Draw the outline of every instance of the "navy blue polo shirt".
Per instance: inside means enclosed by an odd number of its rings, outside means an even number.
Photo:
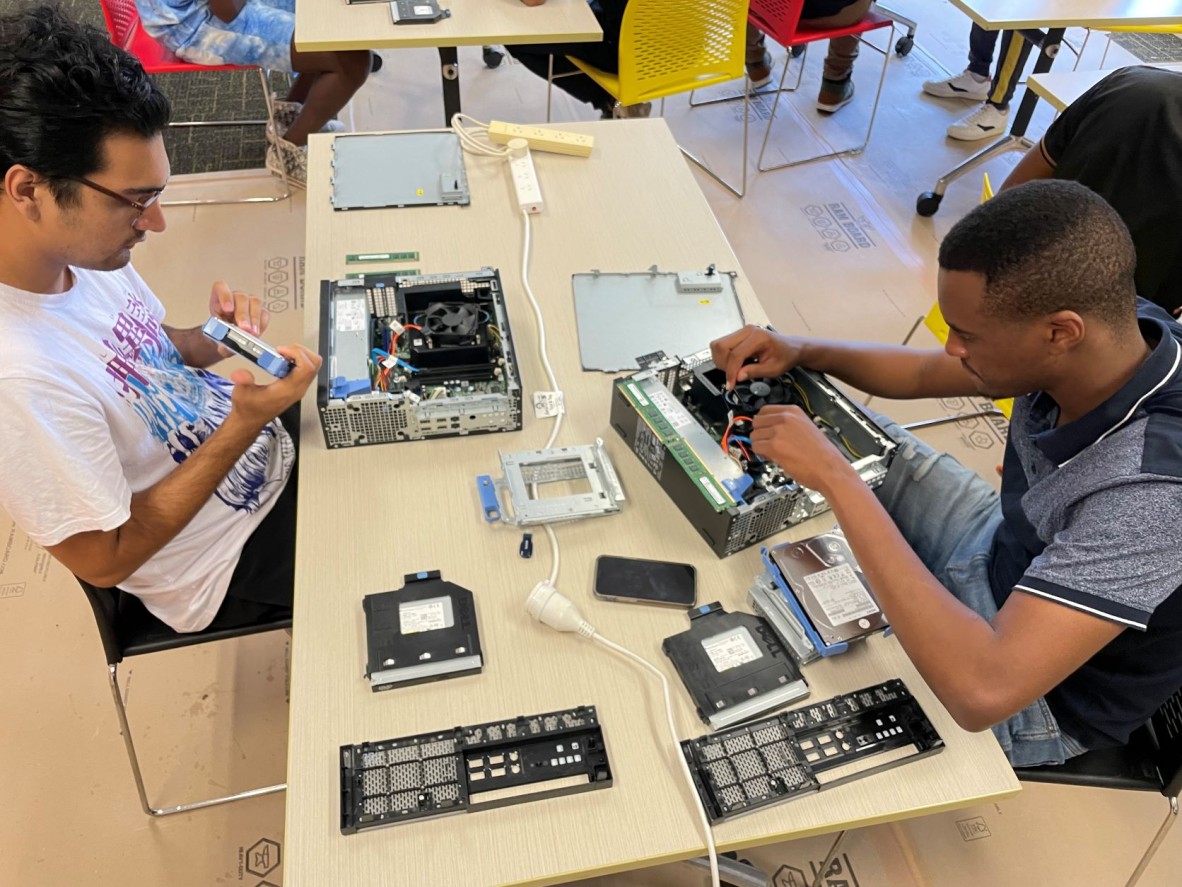
[[[1081,418],[1056,429],[1058,406],[1044,391],[1016,399],[1004,459],[1001,494],[1002,520],[991,551],[990,582],[999,609],[1013,591],[1032,594],[1129,627],[1045,697],[1062,730],[1090,749],[1121,745],[1182,683],[1182,328],[1163,308],[1138,299],[1139,326],[1152,352],[1128,383],[1112,397]]]

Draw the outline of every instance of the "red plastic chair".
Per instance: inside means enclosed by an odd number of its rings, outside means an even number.
[[[273,110],[266,70],[255,66],[224,65],[212,66],[189,63],[177,57],[144,30],[134,0],[100,0],[108,32],[113,43],[137,58],[149,75],[220,71],[224,72],[253,70],[258,72],[267,110],[267,119],[260,120],[172,121],[169,125],[173,127],[236,126],[252,126],[263,125],[274,128]],[[288,198],[292,191],[285,180],[283,194],[273,196],[221,199],[162,201],[162,205],[188,205],[275,202]]]
[[[883,53],[884,60],[865,136],[860,144],[835,150],[810,157],[763,167],[763,159],[789,66],[786,59],[757,162],[757,170],[764,171],[786,168],[818,160],[861,153],[868,143],[876,114],[894,37],[894,20],[872,10],[860,21],[852,25],[827,29],[800,27],[800,20],[805,0],[750,0],[749,21],[764,32],[769,38],[789,50],[796,46],[805,46],[805,53],[800,60],[801,75],[807,55],[808,44],[846,36],[856,36],[866,45]],[[886,50],[880,50],[864,39],[864,35],[872,31],[888,27],[892,29]],[[798,74],[797,87],[801,81]]]
[[[805,0],[750,0],[748,19],[751,24],[759,28],[771,40],[788,50],[779,84],[775,90],[775,97],[757,162],[757,169],[761,172],[799,165],[817,160],[860,153],[868,143],[876,114],[894,36],[894,22],[891,18],[872,9],[862,20],[852,25],[824,29],[801,26],[801,17]],[[809,44],[845,36],[856,36],[866,45],[884,54],[884,60],[865,137],[859,144],[800,159],[763,167],[763,159],[782,92],[794,92],[800,85]],[[791,59],[791,49],[801,45],[805,50],[799,61],[799,71],[796,84],[787,90],[784,85]],[[872,31],[890,27],[892,32],[885,51],[864,40],[864,35]],[[696,103],[708,105],[713,101]]]

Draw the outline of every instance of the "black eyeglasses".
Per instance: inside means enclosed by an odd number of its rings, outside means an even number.
[[[84,177],[76,176],[69,179],[78,182],[92,189],[111,197],[136,211],[141,216],[158,201],[162,193],[158,191],[144,201],[136,201],[124,195],[96,183]]]

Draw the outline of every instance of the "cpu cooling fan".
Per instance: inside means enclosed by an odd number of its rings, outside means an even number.
[[[726,393],[726,401],[736,416],[754,416],[766,406],[792,403],[791,394],[780,380],[770,379],[754,379],[736,383],[735,388]]]
[[[476,306],[460,302],[440,302],[431,304],[426,311],[423,324],[424,332],[434,338],[438,344],[449,345],[466,344],[476,337],[479,329],[480,313]]]

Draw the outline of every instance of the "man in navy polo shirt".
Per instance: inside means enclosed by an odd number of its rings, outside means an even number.
[[[974,473],[888,422],[901,445],[882,488],[871,492],[820,430],[796,406],[767,407],[756,417],[751,439],[757,453],[778,463],[796,480],[826,496],[902,646],[928,684],[962,728],[991,728],[1015,766],[1057,763],[1088,749],[1120,745],[1182,682],[1182,328],[1166,311],[1135,295],[1135,249],[1120,216],[1095,193],[1074,182],[1048,180],[1020,185],[975,208],[948,233],[939,250],[938,299],[951,331],[944,352],[800,339],[749,326],[713,343],[713,356],[730,383],[803,365],[833,375],[870,394],[893,399],[981,395],[1016,398],[1005,457],[1000,495]]]

